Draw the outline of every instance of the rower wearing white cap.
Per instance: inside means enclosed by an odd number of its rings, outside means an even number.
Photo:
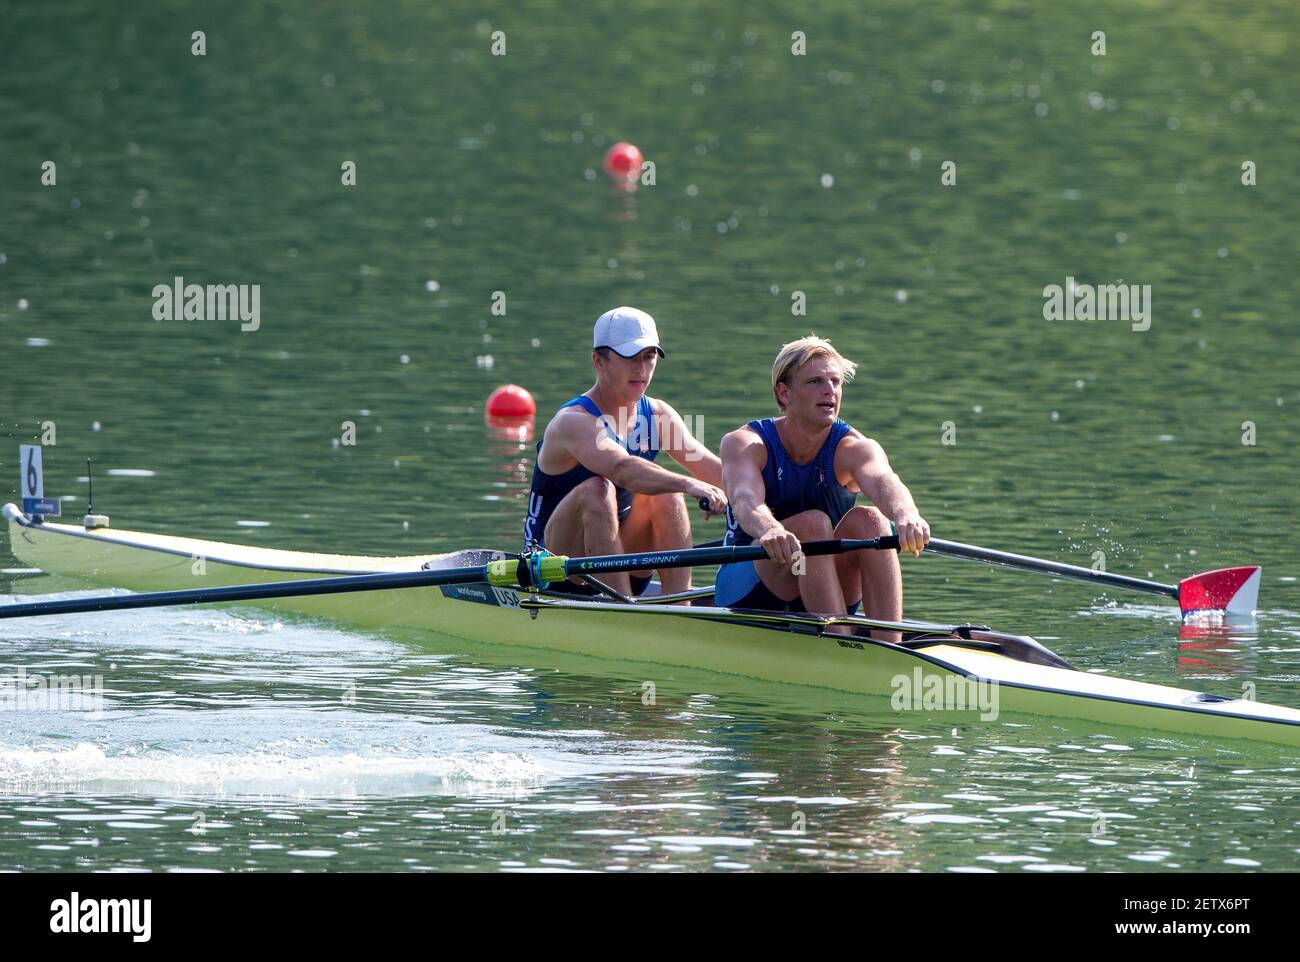
[[[687,548],[691,543],[690,522],[683,494],[708,504],[708,515],[726,511],[720,459],[691,434],[680,415],[666,402],[645,396],[659,360],[664,355],[653,318],[646,312],[625,305],[602,314],[594,324],[592,362],[597,378],[591,389],[564,404],[549,423],[538,446],[524,530],[525,545],[542,547],[556,554],[593,555]],[[606,574],[602,580],[626,596],[644,591],[650,577],[649,572]],[[691,568],[674,568],[661,571],[662,591],[672,593],[690,588]],[[674,473],[653,463],[662,449],[689,474]]]

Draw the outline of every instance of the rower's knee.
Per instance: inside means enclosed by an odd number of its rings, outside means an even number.
[[[841,537],[864,539],[886,536],[892,533],[890,522],[879,509],[873,506],[858,505],[845,514],[836,530]]]
[[[607,479],[602,477],[592,477],[582,482],[573,489],[572,495],[578,499],[585,514],[605,516],[616,516],[618,511],[616,487]]]
[[[832,537],[834,529],[829,517],[823,510],[811,509],[795,515],[782,521],[782,525],[802,540],[824,540]]]

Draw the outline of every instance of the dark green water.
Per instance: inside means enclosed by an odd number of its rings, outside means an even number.
[[[1259,622],[1203,639],[1182,638],[1171,608],[937,557],[906,562],[909,614],[985,622],[1038,636],[1080,666],[1229,693],[1252,681],[1261,699],[1300,707],[1300,599],[1296,588],[1297,348],[1297,16],[1289,4],[1049,7],[1012,4],[838,5],[796,14],[779,5],[596,5],[579,17],[556,3],[517,12],[464,4],[152,4],[144,10],[75,3],[4,5],[7,60],[0,82],[0,320],[9,357],[0,381],[0,497],[17,497],[17,445],[55,427],[45,454],[47,491],[84,510],[84,458],[94,458],[96,507],[125,527],[319,550],[410,554],[517,540],[531,445],[490,436],[482,399],[502,382],[528,386],[545,413],[588,386],[590,323],[605,308],[631,302],[655,314],[668,352],[651,390],[702,423],[710,446],[739,422],[770,413],[767,370],[780,343],[815,329],[862,365],[844,417],[884,444],[938,536],[1018,550],[1164,580],[1231,563],[1264,564]],[[0,667],[105,673],[112,694],[102,717],[59,711],[0,712],[0,867],[49,869],[774,868],[1145,870],[1295,868],[1296,758],[1121,732],[899,727],[869,708],[701,675],[643,707],[635,672],[555,671],[542,658],[487,656],[436,636],[373,636],[242,612],[200,611],[4,623]],[[1151,285],[1151,328],[1135,333],[1127,320],[1044,321],[1043,288],[1067,281]],[[180,275],[197,284],[260,284],[262,322],[154,320],[152,289]],[[632,139],[656,165],[656,183],[631,195],[612,191],[599,167],[605,148]],[[3,575],[8,591],[48,592],[40,579]],[[791,31],[807,34],[807,56],[791,56]],[[191,55],[192,31],[206,31],[207,56]],[[1107,55],[1089,53],[1096,29],[1107,30]],[[343,162],[356,162],[357,186],[339,184]],[[791,293],[806,295],[807,316],[791,316]],[[490,54],[495,30],[506,31],[507,55]],[[1243,162],[1256,164],[1258,186],[1242,186]]]

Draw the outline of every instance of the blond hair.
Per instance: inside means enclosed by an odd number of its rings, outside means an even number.
[[[784,383],[788,386],[794,373],[810,361],[819,357],[829,357],[840,365],[845,383],[853,380],[857,367],[856,363],[843,357],[827,340],[811,334],[807,336],[785,344],[775,359],[772,370],[772,388],[774,397],[779,408],[785,410],[777,397],[777,384]]]

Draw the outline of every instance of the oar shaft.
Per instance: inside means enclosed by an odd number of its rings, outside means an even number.
[[[255,584],[66,599],[23,604],[0,605],[0,619],[280,598],[483,582],[503,586],[533,583],[528,561],[505,559],[478,566],[341,576]],[[559,582],[573,575],[696,566],[760,559],[767,556],[762,546],[751,545],[576,558],[553,556],[542,558],[540,570],[544,580]],[[817,555],[876,548],[897,549],[897,538],[880,538],[868,540],[832,540],[811,542],[803,545],[804,554]]]
[[[1178,587],[1157,582],[1104,572],[1082,567],[950,541],[931,539],[925,551],[993,564],[1048,573],[1089,582],[1105,584],[1132,590],[1165,595],[1176,599],[1180,596]]]
[[[333,577],[293,581],[66,599],[22,604],[0,605],[0,619],[45,615],[52,615],[253,600],[438,585],[464,579],[464,569],[447,569],[443,571],[435,570]]]

